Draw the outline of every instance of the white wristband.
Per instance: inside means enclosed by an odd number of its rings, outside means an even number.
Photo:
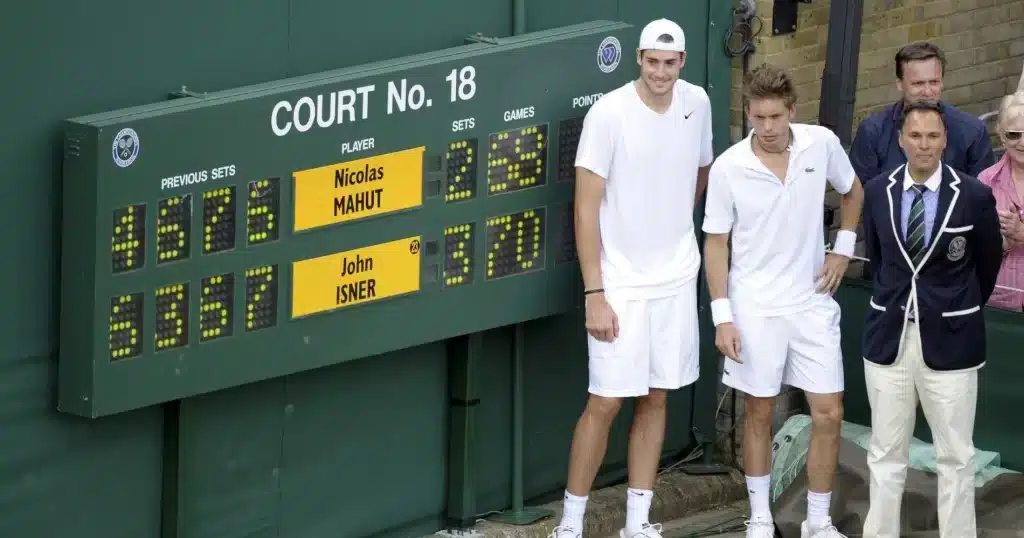
[[[848,230],[839,230],[837,233],[834,247],[831,252],[851,258],[855,255],[856,233]]]
[[[725,298],[712,300],[711,305],[713,323],[716,327],[721,324],[733,322],[733,318],[729,299]]]

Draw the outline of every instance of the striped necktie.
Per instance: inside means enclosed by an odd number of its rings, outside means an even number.
[[[914,190],[914,198],[911,207],[907,227],[908,232],[907,237],[908,251],[914,266],[918,265],[925,252],[925,216],[923,196],[923,188],[919,185],[915,185],[910,188]]]

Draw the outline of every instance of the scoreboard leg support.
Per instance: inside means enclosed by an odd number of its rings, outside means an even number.
[[[553,511],[540,508],[524,507],[523,476],[523,424],[524,420],[523,401],[523,357],[525,342],[525,328],[523,323],[515,324],[513,359],[513,380],[512,395],[513,399],[512,464],[512,508],[488,519],[496,522],[517,525],[527,525],[547,517],[553,516]]]
[[[477,518],[476,499],[476,441],[475,436],[476,410],[479,404],[477,374],[483,347],[483,333],[475,333],[451,339],[447,343],[447,352],[449,360],[450,412],[450,429],[448,479],[448,496],[446,510],[446,527],[466,530],[473,526]]]

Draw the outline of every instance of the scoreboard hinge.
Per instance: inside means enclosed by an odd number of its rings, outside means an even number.
[[[500,39],[495,37],[485,36],[478,31],[476,34],[466,37],[465,40],[468,43],[483,43],[487,44],[496,45],[500,44]]]
[[[189,97],[198,98],[205,98],[206,92],[199,93],[188,89],[186,85],[182,85],[179,90],[169,93],[168,99],[173,99]]]

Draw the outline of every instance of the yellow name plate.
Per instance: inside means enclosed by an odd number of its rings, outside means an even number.
[[[420,237],[417,236],[310,259],[293,262],[292,273],[292,317],[299,317],[329,311],[418,291],[420,287]]]
[[[398,211],[421,206],[423,201],[423,157],[425,146],[400,151],[311,169],[294,172],[294,228],[296,232]]]

